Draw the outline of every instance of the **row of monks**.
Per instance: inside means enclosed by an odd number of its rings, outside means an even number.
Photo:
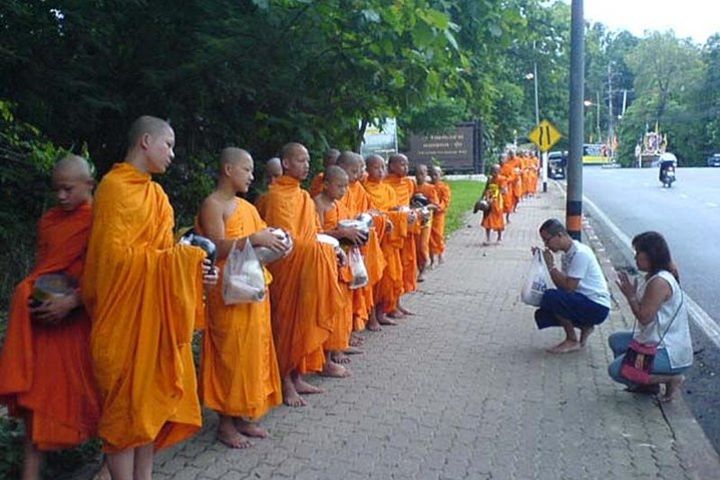
[[[501,157],[499,164],[493,164],[490,169],[490,175],[483,196],[488,204],[488,208],[484,212],[481,225],[485,230],[485,245],[489,245],[491,232],[496,232],[496,243],[501,243],[504,230],[510,222],[510,216],[515,212],[520,201],[537,193],[538,180],[541,169],[539,159],[529,151],[506,150]]]
[[[363,158],[356,153],[331,151],[325,158],[325,171],[312,181],[311,193],[300,187],[310,172],[310,155],[303,145],[289,142],[267,166],[268,189],[254,205],[242,198],[253,181],[254,160],[246,150],[228,147],[220,154],[217,187],[200,205],[194,229],[216,243],[217,262],[214,266],[201,248],[176,242],[174,214],[166,194],[151,176],[164,173],[173,163],[175,136],[171,126],[161,119],[143,115],[131,125],[127,155],[104,176],[95,190],[89,163],[81,157],[67,156],[54,167],[52,183],[59,204],[45,213],[38,223],[38,247],[35,268],[16,288],[11,304],[7,334],[0,357],[0,401],[26,425],[24,479],[38,478],[44,451],[73,447],[97,435],[103,442],[106,474],[120,480],[152,478],[153,452],[191,437],[201,428],[201,403],[219,414],[218,440],[232,448],[250,447],[249,437],[263,438],[269,434],[256,422],[281,401],[290,406],[306,406],[306,395],[323,392],[303,377],[310,373],[342,378],[349,376],[349,354],[362,353],[362,330],[376,331],[410,312],[400,305],[402,295],[415,291],[427,265],[441,263],[444,250],[444,220],[451,196],[438,168],[417,165],[415,179],[408,177],[408,159],[403,155]],[[268,295],[260,302],[225,305],[222,294],[222,270],[230,252],[247,244],[281,252],[282,258],[264,266]],[[369,278],[366,286],[351,290],[352,273],[339,246],[317,240],[322,233],[360,250]],[[33,302],[36,280],[58,271],[79,282],[70,293]],[[191,346],[195,330],[204,330],[200,363],[197,374]],[[373,225],[368,232],[342,221],[370,213]],[[420,192],[429,204],[421,211],[411,206],[411,197]],[[281,228],[293,238],[292,250],[272,231]]]

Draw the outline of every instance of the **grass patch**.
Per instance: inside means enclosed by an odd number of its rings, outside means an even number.
[[[474,204],[483,192],[485,187],[485,182],[474,181],[470,180],[453,180],[445,182],[450,186],[452,194],[451,203],[446,216],[446,224],[445,229],[446,235],[449,235],[463,226],[463,219],[467,212],[472,210]]]

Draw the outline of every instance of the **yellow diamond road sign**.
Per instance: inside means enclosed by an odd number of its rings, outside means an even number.
[[[562,136],[555,126],[547,120],[542,120],[533,130],[528,137],[534,144],[536,144],[541,151],[548,151]]]

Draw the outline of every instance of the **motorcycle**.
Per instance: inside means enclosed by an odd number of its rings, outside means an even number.
[[[675,162],[671,161],[662,161],[660,165],[659,179],[663,186],[664,187],[671,188],[672,184],[676,179]]]

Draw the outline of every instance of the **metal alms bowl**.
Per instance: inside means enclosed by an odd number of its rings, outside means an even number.
[[[288,233],[281,229],[277,228],[270,228],[271,232],[283,241],[287,249],[285,252],[275,251],[269,248],[262,246],[255,248],[255,253],[259,261],[263,264],[268,264],[283,258],[292,248],[293,244],[292,239]]]

